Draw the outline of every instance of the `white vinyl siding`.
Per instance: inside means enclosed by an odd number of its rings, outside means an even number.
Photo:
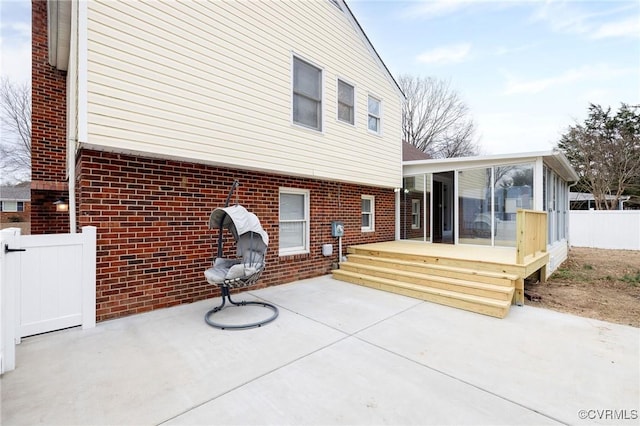
[[[309,214],[309,191],[301,189],[281,188],[279,192],[279,256],[309,253],[309,225],[310,221]]]
[[[182,2],[168,1],[140,2],[88,1],[88,97],[87,114],[89,147],[255,170],[276,171],[281,174],[336,180],[391,188],[399,186],[401,177],[401,102],[398,93],[343,13],[329,2]],[[384,100],[385,136],[378,139],[363,126],[345,126],[336,120],[323,120],[322,132],[304,131],[292,124],[292,54],[319,64],[323,72],[323,116],[337,104],[337,80],[339,75],[346,75],[363,90],[356,91],[356,123],[367,123],[367,91],[373,91]],[[353,167],[352,158],[360,159],[359,167]]]
[[[361,232],[370,232],[375,230],[375,196],[363,195],[361,197],[362,220],[361,223]]]

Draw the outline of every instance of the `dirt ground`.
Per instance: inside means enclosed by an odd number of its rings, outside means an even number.
[[[525,295],[533,297],[525,299],[525,304],[542,307],[558,311],[636,327],[640,327],[640,251],[581,248],[572,248],[567,259],[544,284],[525,283]]]

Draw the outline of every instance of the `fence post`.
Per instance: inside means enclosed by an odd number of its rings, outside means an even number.
[[[19,262],[9,262],[8,255],[4,250],[5,244],[11,247],[18,247],[19,243],[20,232],[20,228],[10,228],[0,231],[0,345],[0,374],[10,371],[15,369],[16,319],[16,281],[20,266]]]
[[[82,229],[83,242],[82,271],[82,329],[94,328],[96,323],[96,243],[97,239],[96,226],[84,226]]]
[[[526,248],[525,243],[526,243],[525,226],[525,211],[519,208],[516,213],[516,264],[523,264],[525,255]]]

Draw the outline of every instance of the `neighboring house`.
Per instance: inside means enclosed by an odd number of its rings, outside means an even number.
[[[595,209],[596,205],[594,195],[590,193],[570,192],[570,210],[588,210]],[[624,196],[620,198],[616,211],[617,210],[624,210],[624,203],[630,200],[632,198],[629,196]],[[605,195],[606,200],[610,202],[617,197],[610,195]]]
[[[394,240],[395,236],[395,189],[402,186],[401,91],[343,0],[323,0],[300,2],[167,2],[61,1],[32,1],[33,51],[32,233],[73,232],[86,225],[97,226],[97,320],[105,319],[207,298],[219,293],[204,280],[203,272],[213,259],[215,234],[206,228],[210,211],[222,205],[234,179],[241,181],[233,199],[257,214],[270,237],[266,270],[259,284],[270,285],[328,273],[337,255],[337,239],[331,236],[331,221],[345,222],[344,245]],[[53,203],[61,198],[69,203],[69,213],[57,212]],[[334,243],[334,257],[323,257],[322,245]]]
[[[416,240],[437,243],[462,244],[478,246],[516,247],[516,213],[519,208],[547,212],[547,250],[551,256],[546,270],[548,275],[566,259],[568,251],[569,184],[579,178],[562,152],[555,151],[430,160],[404,161],[404,180],[397,239]]]
[[[17,226],[17,224],[24,224],[30,222],[30,184],[28,182],[13,186],[0,186],[0,229]],[[27,230],[22,225],[23,231]]]

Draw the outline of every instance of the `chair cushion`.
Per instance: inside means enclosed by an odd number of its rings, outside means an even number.
[[[227,277],[228,272],[234,265],[238,265],[241,261],[238,259],[216,258],[214,262],[214,267],[207,269],[204,273],[205,277],[210,284],[219,284],[223,282]]]
[[[238,278],[242,278],[246,276],[245,271],[245,266],[242,264],[238,264],[231,266],[231,267],[226,274],[225,279],[229,280]]]
[[[228,269],[224,268],[214,268],[216,267],[207,269],[204,273],[206,279],[209,284],[218,284],[223,282],[228,271]]]

